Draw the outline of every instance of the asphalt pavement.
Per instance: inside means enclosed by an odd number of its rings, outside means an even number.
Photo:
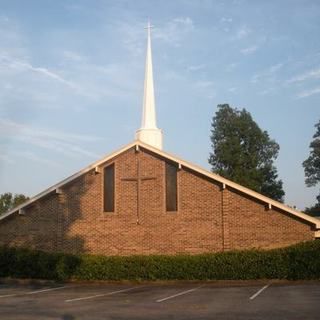
[[[183,320],[194,319],[266,319],[297,320],[320,319],[320,282],[293,282],[283,283],[263,281],[257,282],[204,282],[176,283],[128,283],[124,284],[116,283],[68,283],[64,284],[0,283],[0,319],[10,320],[61,319],[67,320],[80,319],[179,319]]]

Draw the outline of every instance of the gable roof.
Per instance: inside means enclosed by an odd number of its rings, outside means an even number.
[[[318,231],[314,232],[316,237],[320,237],[320,220],[306,214],[265,196],[245,187],[244,187],[221,176],[208,171],[200,167],[178,158],[163,151],[146,144],[138,140],[133,142],[110,154],[95,162],[67,178],[31,198],[26,202],[6,213],[0,216],[0,221],[13,214],[19,212],[19,213],[25,208],[39,199],[52,192],[56,192],[64,185],[86,173],[97,168],[107,161],[134,147],[137,149],[142,148],[150,151],[172,161],[177,163],[180,167],[184,167],[190,169],[207,177],[221,183],[223,187],[230,187],[265,203],[271,208],[272,207],[277,208],[314,225]]]

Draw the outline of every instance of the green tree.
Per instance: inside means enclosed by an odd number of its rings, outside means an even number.
[[[318,203],[317,203],[313,206],[305,208],[304,212],[312,216],[319,217],[320,217],[320,204],[318,199]],[[319,196],[318,197],[319,199]]]
[[[275,141],[271,139],[266,131],[262,131],[257,124],[252,118],[251,114],[244,109],[240,110],[231,107],[227,104],[218,105],[218,110],[213,118],[211,132],[212,153],[210,153],[209,162],[212,166],[212,171],[224,177],[240,184],[265,195],[279,201],[283,201],[284,193],[282,186],[282,181],[278,179],[277,170],[274,165],[274,160],[278,157],[279,146]]]
[[[315,126],[317,132],[313,136],[313,140],[309,146],[311,150],[309,156],[303,163],[305,174],[305,178],[306,176],[305,182],[308,187],[316,186],[320,181],[320,120]],[[316,197],[317,203],[313,206],[309,208],[306,208],[306,212],[313,215],[320,215],[320,194]]]
[[[13,195],[13,194],[9,192],[0,195],[0,214],[4,213],[23,203],[29,199],[29,198],[22,194],[17,194]]]

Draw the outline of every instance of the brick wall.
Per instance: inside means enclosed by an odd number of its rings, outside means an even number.
[[[165,160],[145,150],[138,152],[131,148],[105,164],[115,163],[115,213],[103,213],[103,173],[96,174],[93,170],[64,186],[60,195],[53,193],[38,201],[32,207],[27,208],[25,216],[14,215],[0,222],[0,244],[29,247],[50,251],[61,251],[73,253],[87,253],[111,255],[196,253],[213,252],[232,249],[281,247],[313,238],[313,231],[309,225],[279,211],[266,209],[264,204],[228,188],[223,190],[221,185],[189,170],[183,169],[178,171],[178,212],[165,212]],[[154,179],[142,181],[140,188],[139,211],[137,200],[137,182],[122,179],[136,177],[138,160],[140,163],[142,174]]]
[[[15,214],[1,221],[0,222],[0,244],[7,244],[13,246],[19,246],[49,251],[55,251],[57,242],[57,226],[58,228],[57,214],[59,211],[59,205],[57,197],[49,196],[40,200],[31,207],[25,210],[25,215],[21,215]]]
[[[286,213],[276,209],[268,210],[265,203],[262,203],[234,190],[226,190],[228,197],[228,219],[230,243],[230,248],[236,249],[253,248],[265,248],[267,249],[286,246],[299,242],[314,239],[314,232],[311,226]]]

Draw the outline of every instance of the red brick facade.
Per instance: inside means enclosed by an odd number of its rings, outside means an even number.
[[[234,249],[257,248],[272,248],[285,246],[315,238],[312,224],[289,215],[279,209],[268,210],[265,204],[229,187],[223,188],[222,184],[183,166],[178,172],[178,212],[166,212],[165,185],[165,158],[148,150],[142,148],[137,153],[134,147],[105,162],[100,168],[111,163],[115,163],[115,212],[111,213],[103,212],[103,172],[97,173],[93,169],[63,186],[59,195],[53,192],[36,201],[25,209],[25,215],[14,214],[0,221],[0,244],[28,247],[52,252],[59,251],[73,253],[86,253],[110,255],[155,254],[172,254],[183,253],[192,254],[212,252]],[[141,181],[138,204],[137,197],[137,182],[124,180],[137,175],[137,164],[139,160],[142,175],[154,178]]]

